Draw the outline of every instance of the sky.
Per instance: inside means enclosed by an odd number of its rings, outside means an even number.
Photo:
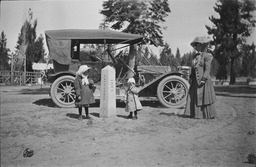
[[[97,29],[102,21],[103,22],[103,16],[99,13],[102,8],[103,0],[43,0],[37,1],[27,0],[25,1],[20,0],[16,1],[1,1],[0,31],[5,33],[7,40],[7,46],[13,53],[15,50],[15,46],[17,45],[18,35],[27,16],[28,11],[30,7],[33,13],[33,18],[38,20],[36,32],[38,37],[41,33],[45,38],[44,33],[46,30],[63,29]],[[171,11],[164,24],[167,28],[167,29],[163,31],[164,40],[169,44],[173,54],[176,54],[177,48],[179,48],[181,55],[194,50],[190,45],[191,41],[197,36],[208,36],[205,25],[212,27],[213,25],[209,18],[211,16],[217,17],[219,16],[213,9],[217,0],[169,0],[169,6]],[[256,43],[256,31],[254,30],[252,35],[248,40],[249,45],[253,42]],[[153,47],[152,50],[155,54],[159,54],[159,49]]]

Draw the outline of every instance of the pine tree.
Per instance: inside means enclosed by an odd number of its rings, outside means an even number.
[[[1,32],[0,47],[0,66],[1,70],[9,70],[10,68],[10,66],[8,62],[9,62],[9,56],[8,52],[10,52],[10,48],[9,50],[6,45],[7,45],[7,41],[6,36],[4,33],[4,31]]]
[[[45,61],[43,59],[45,54],[45,50],[43,44],[43,36],[41,35],[37,38],[36,32],[37,24],[37,19],[33,20],[33,14],[30,8],[29,10],[29,18],[27,18],[22,26],[20,34],[19,34],[17,43],[16,48],[17,62],[16,66],[19,66],[15,69],[21,71],[23,67],[22,67],[24,63],[23,61],[25,56],[26,56],[26,71],[33,71],[32,66],[33,62]]]
[[[160,58],[159,60],[162,65],[166,66],[170,66],[171,64],[171,58],[172,52],[170,47],[168,43],[165,43],[164,47],[160,54]]]
[[[170,61],[170,64],[169,64],[171,68],[172,71],[176,71],[177,69],[177,65],[178,67],[177,63],[178,64],[176,59],[174,55],[172,53],[169,57]]]
[[[150,65],[154,65],[152,66],[156,65],[156,66],[160,65],[160,64],[156,55],[152,54],[151,53],[149,59]]]
[[[255,9],[255,1],[249,0],[244,0],[240,1],[236,0],[219,0],[214,9],[220,16],[219,18],[214,18],[212,15],[209,19],[214,25],[211,29],[208,25],[206,27],[208,31],[208,34],[213,35],[213,43],[215,46],[214,54],[220,65],[219,71],[216,78],[223,79],[227,78],[227,72],[226,67],[230,62],[230,84],[234,84],[236,76],[235,64],[236,60],[241,54],[239,48],[245,41],[246,37],[250,36],[252,27],[255,27],[255,20],[252,13]]]
[[[33,43],[28,45],[26,52],[27,59],[26,63],[27,67],[27,71],[33,71],[32,67],[33,63],[44,62],[45,62],[44,58],[45,54],[45,50],[43,46],[43,39],[44,39],[42,35],[40,35]]]
[[[175,58],[177,63],[177,66],[180,66],[181,64],[181,57],[180,52],[178,47],[177,49]]]
[[[144,42],[152,44],[156,46],[164,45],[163,44],[162,28],[166,28],[159,25],[164,22],[170,11],[169,7],[168,0],[159,0],[145,1],[123,0],[107,0],[109,1],[104,1],[103,5],[103,9],[99,12],[105,16],[104,23],[113,29],[118,30],[122,30],[123,32],[127,32],[144,36]],[[128,64],[133,70],[135,65],[135,60],[136,48],[133,44],[131,47],[130,45],[129,60]],[[128,71],[128,77],[135,75]]]
[[[246,45],[246,44],[242,46],[241,51],[242,49],[242,57],[243,55],[242,65],[243,69],[242,67],[241,75],[245,76],[256,77],[256,47],[254,43],[251,45]]]
[[[184,66],[191,66],[192,64],[192,59],[194,54],[195,56],[196,52],[194,51],[192,52],[190,52],[183,55],[181,59],[181,65]]]

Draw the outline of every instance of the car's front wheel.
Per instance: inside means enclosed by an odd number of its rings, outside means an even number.
[[[184,106],[186,102],[186,98],[188,94],[189,84],[185,79],[179,76],[169,76],[165,78],[159,83],[157,90],[157,96],[161,104],[166,107],[171,108],[180,108]]]
[[[50,94],[53,101],[56,105],[63,108],[67,108],[74,107],[74,104],[76,96],[74,87],[74,83],[75,77],[66,75],[67,76],[62,76],[57,79],[52,83],[50,91]]]

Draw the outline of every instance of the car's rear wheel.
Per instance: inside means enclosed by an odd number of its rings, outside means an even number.
[[[74,87],[74,83],[75,77],[65,75],[67,76],[62,76],[57,79],[52,83],[50,91],[50,94],[53,101],[56,105],[63,108],[67,108],[74,107],[75,100],[76,96]]]
[[[161,104],[166,107],[171,108],[180,108],[184,106],[186,102],[186,98],[188,94],[189,84],[185,79],[179,76],[169,76],[165,78],[158,84],[157,92],[157,96]]]

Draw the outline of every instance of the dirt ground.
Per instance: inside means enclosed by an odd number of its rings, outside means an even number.
[[[164,108],[156,102],[147,103],[143,102],[143,109],[139,114],[139,119],[134,121],[126,119],[127,114],[124,110],[124,103],[117,103],[117,117],[104,119],[99,117],[99,104],[94,105],[90,109],[91,116],[93,119],[91,123],[86,120],[81,121],[77,120],[78,111],[74,108],[65,109],[56,107],[52,102],[48,94],[49,88],[45,86],[19,87],[13,87],[1,86],[1,166],[15,166],[19,167],[40,166],[54,167],[59,166],[114,167],[112,166],[129,167],[139,167],[158,166],[183,167],[197,166],[206,167],[210,166],[231,167],[250,167],[256,165],[248,163],[247,156],[252,153],[256,154],[256,86],[224,87],[216,87],[217,99],[216,107],[218,115],[216,119],[209,120],[199,119],[190,119],[176,113],[182,113],[184,109],[172,109]],[[23,157],[23,151],[28,147],[34,151],[33,157]]]

